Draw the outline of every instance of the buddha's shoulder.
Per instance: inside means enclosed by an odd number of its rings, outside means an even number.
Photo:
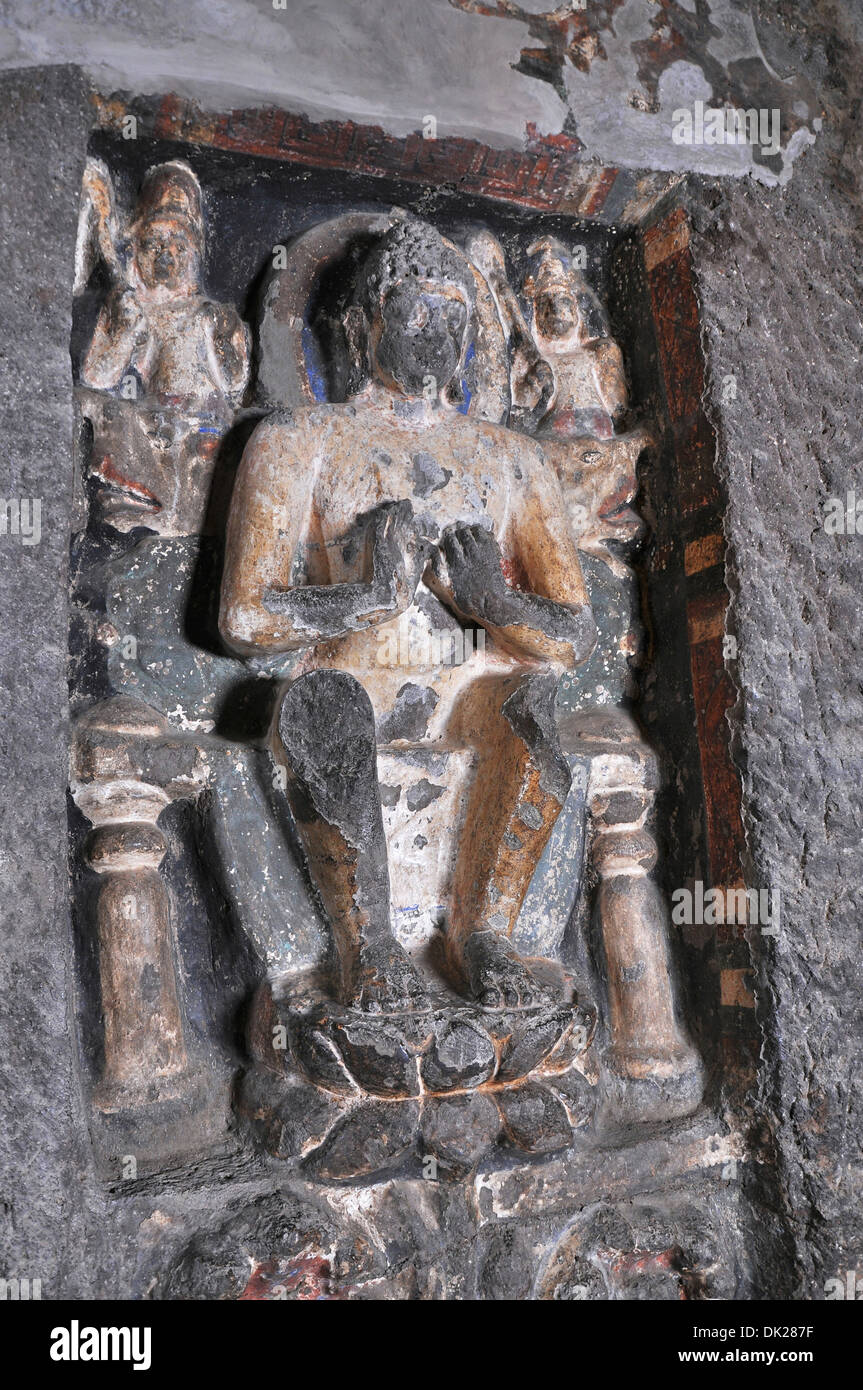
[[[338,420],[339,406],[325,403],[315,403],[294,407],[279,407],[261,419],[251,435],[247,448],[253,443],[256,448],[277,447],[282,443],[288,445],[299,437],[320,438],[322,433],[331,429]]]
[[[344,433],[353,436],[360,432],[372,442],[377,435],[403,435],[410,432],[410,422],[393,417],[374,403],[361,401],[339,403],[318,403],[275,410],[258,424],[252,436],[256,449],[295,448],[300,437],[304,437],[317,447],[327,439],[332,441]],[[542,448],[533,438],[497,423],[469,415],[455,414],[442,424],[444,433],[463,446],[465,442],[513,457],[542,460]],[[416,428],[417,440],[432,437],[421,428]]]
[[[506,451],[508,456],[521,455],[526,457],[542,459],[542,446],[531,437],[502,424],[468,415],[456,417],[463,422],[459,428],[466,434],[471,434],[479,440],[487,441],[490,446],[496,449]]]

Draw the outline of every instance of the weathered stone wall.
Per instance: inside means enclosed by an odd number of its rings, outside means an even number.
[[[272,105],[319,119],[337,118],[398,135],[419,130],[430,115],[440,136],[476,138],[502,150],[542,144],[614,166],[754,176],[770,183],[789,174],[795,158],[811,138],[819,104],[806,68],[792,58],[800,2],[789,0],[787,24],[771,2],[753,6],[740,0],[598,0],[567,6],[538,0],[506,6],[481,0],[387,0],[236,0],[217,6],[206,0],[152,0],[145,6],[126,0],[58,0],[37,12],[28,0],[6,0],[0,13],[0,67],[21,67],[59,60],[80,63],[99,91],[132,90],[140,94],[176,93],[213,110]],[[677,143],[672,137],[674,111],[697,100],[781,111],[781,153],[741,144]]]
[[[42,1280],[43,1297],[61,1287],[71,1292],[84,1284],[80,1190],[85,1163],[84,1130],[77,1079],[67,867],[66,787],[68,780],[68,730],[66,685],[68,553],[73,485],[71,368],[68,347],[71,324],[71,272],[88,118],[84,84],[75,70],[54,68],[4,76],[0,85],[3,120],[0,130],[0,318],[3,322],[0,491],[4,498],[41,499],[41,541],[27,546],[14,534],[0,537],[0,682],[3,784],[0,800],[2,863],[0,982],[0,1085],[5,1116],[0,1131],[0,1261],[4,1276]]]
[[[861,907],[860,846],[863,809],[863,691],[859,675],[863,584],[859,535],[825,531],[825,502],[863,491],[863,453],[859,422],[863,414],[861,221],[852,172],[859,157],[837,117],[832,134],[806,154],[790,185],[779,195],[746,183],[693,189],[693,249],[720,471],[727,493],[728,580],[733,594],[730,631],[737,637],[739,700],[732,721],[742,778],[751,862],[749,880],[781,894],[781,927],[775,938],[750,930],[764,1049],[760,1104],[776,1139],[778,1167],[762,1179],[760,1202],[788,1222],[794,1245],[793,1268],[775,1268],[776,1250],[763,1249],[763,1296],[823,1297],[825,1280],[863,1263],[860,1223],[863,1096],[859,1059],[863,981],[859,941]],[[842,55],[846,74],[860,61],[851,45]],[[721,385],[733,377],[734,399]]]

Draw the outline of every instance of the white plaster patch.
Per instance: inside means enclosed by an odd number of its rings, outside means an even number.
[[[543,133],[559,132],[565,115],[563,104],[550,86],[513,72],[524,33],[523,27],[457,11],[445,1],[405,0],[397,7],[388,0],[364,0],[362,5],[336,0],[291,0],[286,10],[274,10],[271,0],[166,0],[143,7],[109,0],[91,0],[85,18],[75,0],[57,0],[50,13],[34,12],[29,0],[11,0],[6,7],[15,65],[78,62],[102,90],[125,89],[143,93],[175,92],[217,110],[275,104],[320,119],[337,117],[382,126],[397,136],[421,130],[425,115],[435,115],[438,136],[458,134],[505,148],[521,144],[528,121]]]

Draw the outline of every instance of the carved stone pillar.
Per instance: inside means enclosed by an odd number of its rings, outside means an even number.
[[[72,761],[72,795],[93,828],[86,843],[85,859],[100,877],[93,927],[97,935],[104,1033],[104,1063],[92,1093],[93,1110],[102,1117],[110,1157],[120,1153],[163,1158],[192,1146],[192,1128],[200,1142],[200,1123],[189,1127],[190,1116],[213,1108],[216,1089],[190,1053],[177,974],[169,889],[159,871],[168,843],[156,820],[174,799],[197,795],[204,785],[205,764],[194,741],[173,733],[160,713],[129,697],[118,697],[92,708],[77,724]]]
[[[667,936],[667,916],[661,893],[648,876],[657,860],[655,839],[639,824],[610,823],[601,816],[596,819],[593,861],[600,875],[598,906],[606,961],[611,1045],[606,1061],[620,1076],[634,1080],[676,1078],[692,1059],[692,1051],[681,1032],[675,1014]],[[640,820],[646,815],[650,798],[632,797],[633,808],[641,803]],[[625,791],[615,794],[624,799]]]
[[[602,1058],[608,1109],[616,1120],[658,1120],[690,1114],[700,1100],[703,1087],[703,1066],[678,1017],[669,940],[669,918],[662,893],[649,876],[657,861],[657,844],[646,826],[660,781],[656,756],[642,740],[636,724],[619,709],[570,716],[563,731],[565,745],[590,760],[588,803],[592,824],[591,860],[600,878],[595,907],[601,939],[607,997],[607,1044]]]
[[[155,821],[170,799],[160,787],[142,782],[124,781],[113,783],[94,782],[77,790],[77,805],[94,826],[85,853],[90,866],[101,876],[96,912],[104,1025],[104,1071],[92,1099],[104,1111],[124,1109],[180,1094],[188,1062],[174,966],[169,894],[158,870],[168,845]]]

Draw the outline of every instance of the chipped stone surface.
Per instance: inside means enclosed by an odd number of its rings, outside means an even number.
[[[430,115],[440,136],[467,134],[498,148],[518,148],[538,137],[553,137],[594,165],[753,176],[768,184],[787,179],[796,158],[816,137],[823,110],[795,30],[793,8],[758,7],[754,15],[733,0],[591,0],[584,7],[492,0],[403,0],[401,22],[395,26],[386,0],[365,0],[361,19],[349,0],[281,9],[239,0],[227,10],[198,0],[179,9],[168,0],[147,9],[100,0],[83,11],[71,0],[57,3],[36,27],[27,0],[7,4],[2,62],[8,66],[63,61],[81,63],[102,90],[168,91],[194,98],[210,110],[274,105],[321,118],[349,119],[400,135],[420,131]],[[760,145],[675,145],[673,113],[699,100],[708,106],[777,110],[779,151],[762,155]],[[238,23],[245,37],[240,51],[235,43]],[[338,83],[331,78],[334,53],[339,67]]]
[[[860,703],[859,687],[850,679],[862,603],[859,534],[828,534],[824,522],[827,498],[861,494],[861,456],[854,421],[860,409],[860,373],[848,365],[860,357],[860,278],[858,135],[808,155],[805,177],[790,184],[781,203],[754,189],[728,190],[711,209],[712,196],[699,204],[695,262],[711,367],[709,393],[720,441],[719,460],[728,497],[726,523],[733,602],[728,625],[737,638],[740,697],[731,719],[744,785],[749,850],[758,875],[781,891],[782,924],[776,940],[750,930],[759,1018],[767,1047],[760,1102],[774,1125],[788,1185],[779,1202],[792,1213],[793,1258],[786,1254],[789,1287],[796,1296],[821,1298],[824,1282],[845,1268],[843,1251],[859,1250],[861,1187],[859,1140],[863,1099],[854,1043],[860,1027],[859,949]],[[720,382],[731,374],[738,385],[737,400],[722,403]],[[763,1234],[767,1260],[777,1229],[771,1225]],[[860,48],[850,50],[859,73]]]

